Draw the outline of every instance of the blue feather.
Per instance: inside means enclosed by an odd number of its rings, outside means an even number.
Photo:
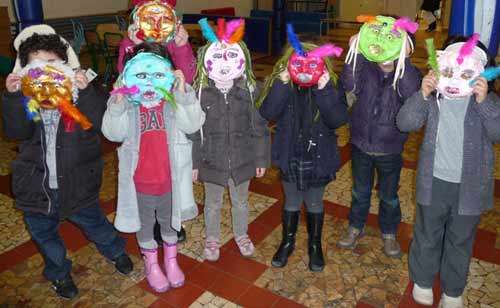
[[[490,81],[494,80],[500,76],[500,66],[496,67],[488,67],[478,76],[483,77],[488,81]],[[477,78],[475,78],[475,79],[471,81],[469,85],[471,86],[476,82]]]
[[[26,114],[28,120],[33,120],[37,115],[37,113],[31,112],[28,107],[28,103],[31,99],[33,97],[23,97],[23,104]]]
[[[207,18],[203,18],[198,21],[198,22],[201,28],[203,35],[207,41],[211,42],[212,43],[219,42],[219,41],[215,33],[211,27],[208,23]]]
[[[288,39],[292,47],[295,49],[296,53],[302,56],[306,56],[306,54],[303,49],[301,44],[298,38],[294,32],[294,30],[292,24],[288,23],[287,25],[287,29]]]

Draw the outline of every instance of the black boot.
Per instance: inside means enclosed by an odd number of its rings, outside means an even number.
[[[161,234],[160,226],[157,221],[154,226],[154,238],[160,247],[161,246],[163,242]],[[181,224],[181,229],[178,233],[177,231],[178,241],[176,242],[180,243],[184,242],[186,239],[186,233],[182,225]]]
[[[435,21],[431,23],[430,23],[427,29],[426,28],[426,32],[434,32],[436,30],[437,26],[437,22]]]
[[[309,269],[314,272],[319,272],[323,270],[325,264],[322,250],[321,241],[323,223],[324,217],[324,212],[320,213],[307,213],[307,220],[308,242],[309,265]]]
[[[300,211],[292,212],[284,210],[282,214],[282,226],[283,228],[282,241],[277,251],[274,255],[271,263],[273,267],[279,268],[284,267],[287,263],[288,258],[294,250],[295,244],[295,237],[297,230]]]

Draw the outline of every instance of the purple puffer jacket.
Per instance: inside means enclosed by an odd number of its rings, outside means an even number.
[[[352,108],[350,122],[351,143],[365,152],[375,153],[398,154],[402,152],[404,144],[407,140],[408,134],[400,132],[396,126],[395,118],[404,101],[420,88],[422,75],[418,69],[406,58],[404,76],[397,82],[396,91],[392,85],[394,73],[389,74],[386,78],[377,63],[369,62],[362,55],[358,55],[355,73],[353,77],[353,66],[345,63],[341,78],[341,82],[346,92],[353,91],[358,99]]]

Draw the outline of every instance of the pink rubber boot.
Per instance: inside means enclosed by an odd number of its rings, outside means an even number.
[[[163,243],[164,251],[164,256],[165,268],[168,280],[170,284],[173,288],[178,288],[184,285],[185,280],[185,276],[178,264],[176,259],[177,253],[177,244],[171,244]]]
[[[142,253],[145,265],[145,275],[148,282],[151,288],[157,292],[160,293],[166,292],[170,287],[169,282],[164,274],[161,269],[158,263],[158,256],[157,249],[141,249],[141,253]]]

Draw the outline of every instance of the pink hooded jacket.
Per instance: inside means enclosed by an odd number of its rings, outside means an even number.
[[[180,70],[184,73],[187,83],[192,84],[196,71],[196,60],[193,53],[191,46],[188,41],[185,45],[178,47],[175,43],[173,39],[165,46],[168,52],[175,68]],[[128,37],[127,37],[122,40],[119,50],[118,65],[118,72],[121,73],[124,67],[123,62],[124,57],[127,52],[132,52],[132,49],[135,45],[133,41]]]

